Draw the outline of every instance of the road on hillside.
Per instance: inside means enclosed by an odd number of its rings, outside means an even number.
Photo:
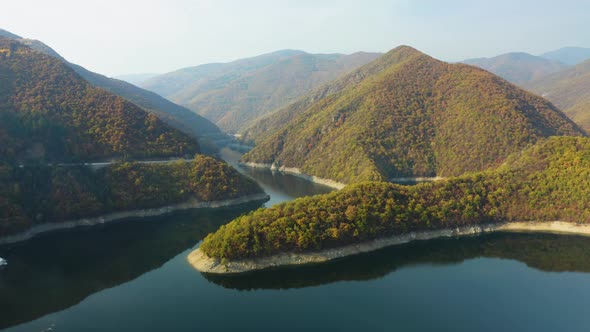
[[[91,168],[95,170],[102,168],[115,163],[121,162],[123,161],[117,160],[116,161],[100,162],[76,163],[48,163],[47,166],[69,167],[73,167],[86,166]],[[171,164],[179,161],[190,162],[193,160],[191,159],[178,158],[178,159],[157,160],[141,161],[124,161],[127,162],[133,162],[143,164]],[[24,169],[25,165],[24,164],[20,164],[19,167]]]

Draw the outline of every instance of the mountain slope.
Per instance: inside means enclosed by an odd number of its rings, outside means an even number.
[[[162,122],[154,115],[148,113],[131,103],[106,91],[92,86],[62,62],[52,57],[36,51],[15,40],[0,37],[0,135],[2,142],[0,149],[0,159],[4,161],[9,160],[44,160],[61,162],[71,160],[97,160],[115,157],[130,157],[139,158],[192,155],[200,150],[195,140]]]
[[[327,85],[272,116],[288,120],[283,126],[270,129],[254,149],[242,157],[243,161],[299,168],[304,173],[347,183],[368,180],[384,180],[400,177],[425,176],[452,176],[499,165],[510,154],[544,137],[556,135],[583,135],[582,130],[551,104],[541,98],[519,89],[498,77],[478,68],[461,64],[450,64],[439,61],[406,46],[402,46],[334,82]]]
[[[291,102],[316,87],[376,58],[378,54],[368,53],[356,53],[351,55],[329,54],[310,54],[299,51],[286,50],[224,64],[211,64],[183,69],[156,77],[145,82],[142,86],[163,95],[171,100],[187,107],[211,120],[224,130],[230,132],[238,132],[247,124]]]
[[[561,109],[572,119],[588,132],[590,132],[590,59],[578,65],[551,75],[546,76],[525,85],[528,89],[537,93],[548,99]]]
[[[405,48],[399,48],[397,52],[389,52],[387,56],[383,56],[356,70],[335,80],[321,86],[293,103],[286,106],[281,109],[258,120],[244,130],[241,138],[245,143],[252,144],[259,144],[271,136],[280,128],[302,113],[309,107],[316,102],[327,98],[332,95],[340,93],[346,89],[356,85],[369,77],[403,61],[407,57],[411,56],[415,50],[409,47]]]
[[[462,62],[464,63],[474,65],[489,71],[511,82],[519,85],[537,79],[541,77],[567,68],[567,65],[540,57],[534,56],[527,53],[509,53],[490,58],[485,58],[469,59]]]
[[[0,30],[0,35],[13,39],[33,49],[56,58],[63,62],[70,67],[86,80],[92,84],[124,98],[149,112],[154,114],[167,123],[196,138],[203,136],[215,136],[221,134],[220,130],[212,123],[208,120],[179,105],[175,104],[164,98],[150,91],[145,90],[123,81],[107,77],[90,71],[80,66],[67,61],[51,48],[40,41],[22,38],[4,30]]]
[[[221,135],[219,128],[208,120],[179,105],[173,103],[150,91],[145,90],[123,81],[114,79],[95,73],[89,71],[80,66],[73,64],[69,64],[77,73],[93,85],[100,87],[124,98],[141,107],[147,111],[155,114],[164,121],[171,125],[196,138],[204,136],[214,136]]]
[[[560,49],[542,54],[541,57],[551,60],[560,62],[569,65],[576,65],[590,59],[590,48],[574,47],[565,47]]]

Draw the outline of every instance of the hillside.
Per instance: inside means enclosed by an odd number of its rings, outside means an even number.
[[[197,154],[191,163],[181,161],[171,164],[114,163],[96,171],[84,166],[67,165],[68,162],[87,162],[96,160],[189,157],[199,153],[199,145],[194,138],[170,126],[151,113],[122,98],[89,83],[62,61],[30,48],[19,41],[0,37],[0,147],[0,237],[29,229],[37,224],[54,223],[82,218],[90,218],[116,212],[158,208],[181,203],[224,201],[263,193],[259,186],[222,161]]]
[[[261,257],[287,252],[305,252],[362,243],[375,239],[421,231],[455,228],[475,224],[521,221],[531,221],[535,222],[559,220],[574,223],[590,223],[590,139],[578,137],[552,137],[520,153],[515,154],[500,169],[437,182],[425,183],[415,186],[403,186],[382,182],[369,182],[349,186],[340,191],[324,195],[301,198],[294,201],[259,210],[237,218],[206,238],[200,248],[207,256],[223,260],[236,260],[244,258]]]
[[[2,143],[0,147],[0,161],[52,161],[61,162],[81,160],[86,161],[113,158],[139,158],[191,156],[200,151],[195,140],[162,122],[154,115],[148,113],[131,103],[106,91],[92,86],[61,61],[36,51],[14,40],[0,37],[0,135]]]
[[[509,53],[490,58],[485,58],[469,59],[462,62],[479,67],[489,71],[517,85],[521,85],[544,76],[567,68],[568,66],[560,62],[555,61],[536,56],[526,53]]]
[[[208,202],[232,199],[249,195],[263,193],[260,187],[252,180],[240,174],[236,170],[225,163],[213,158],[199,155],[191,162],[179,162],[172,164],[117,163],[95,171],[85,167],[51,167],[45,165],[21,168],[0,163],[0,236],[25,230],[38,223],[57,223],[62,221],[101,216],[112,212],[154,208],[190,201]]]
[[[209,64],[183,69],[155,77],[143,83],[142,87],[153,91],[210,119],[226,132],[238,132],[251,122],[295,100],[312,89],[349,71],[375,59],[379,54],[361,52],[349,55],[333,54],[310,54],[300,51],[285,50],[252,58],[238,60],[230,63]]]
[[[560,62],[571,66],[579,64],[589,59],[590,59],[590,48],[574,47],[566,47],[553,51],[548,52],[539,56],[547,59]]]
[[[406,46],[402,46],[332,83],[328,84],[264,120],[265,123],[274,123],[278,127],[266,126],[266,132],[248,132],[245,139],[256,137],[257,146],[243,157],[241,161],[299,168],[303,173],[347,183],[371,180],[386,180],[399,177],[454,176],[500,165],[508,155],[536,142],[541,138],[556,135],[583,135],[582,131],[562,113],[546,100],[522,90],[496,76],[485,71],[468,65],[444,63]]]
[[[0,29],[0,36],[4,36],[15,40],[38,51],[51,56],[63,62],[70,67],[86,80],[94,86],[99,87],[119,96],[133,103],[147,111],[154,114],[170,125],[196,138],[204,136],[211,136],[213,137],[221,135],[220,129],[208,120],[152,92],[145,90],[123,81],[107,77],[90,71],[80,66],[67,61],[51,48],[40,41],[22,38],[6,31]]]
[[[564,70],[541,78],[525,85],[526,88],[539,94],[551,101],[579,125],[588,132],[590,132],[590,59],[578,65]]]

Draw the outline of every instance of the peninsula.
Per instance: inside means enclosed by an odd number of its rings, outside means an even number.
[[[590,222],[590,138],[576,137],[552,137],[513,155],[498,169],[412,186],[404,186],[383,182],[366,182],[348,186],[339,191],[324,195],[302,198],[241,216],[205,238],[199,249],[189,255],[189,260],[194,267],[205,273],[237,273],[272,267],[322,262],[409,241],[446,236],[472,235],[484,232],[499,231],[559,232],[579,234],[590,234],[590,228],[586,223]]]

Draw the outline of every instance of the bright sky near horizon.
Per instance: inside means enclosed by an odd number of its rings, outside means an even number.
[[[0,27],[23,37],[41,40],[70,61],[97,72],[111,76],[123,74],[151,72],[162,73],[184,67],[213,62],[224,62],[283,49],[298,49],[313,53],[352,53],[358,51],[384,52],[399,45],[409,45],[442,60],[455,61],[476,57],[491,56],[513,51],[521,51],[537,54],[567,46],[590,47],[590,0],[502,0],[488,1],[466,0],[180,0],[4,0],[0,12]]]

